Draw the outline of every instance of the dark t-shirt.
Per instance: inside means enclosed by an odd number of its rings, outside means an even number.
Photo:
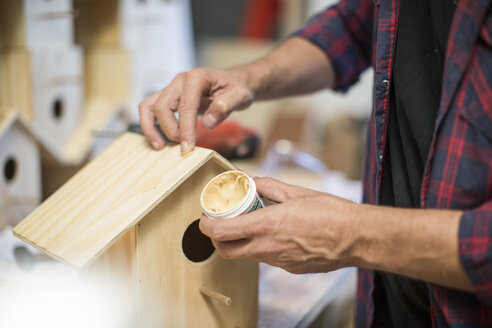
[[[387,152],[385,156],[381,192],[381,204],[395,207],[420,208],[420,192],[424,169],[430,146],[440,100],[445,50],[449,29],[456,4],[451,0],[401,0],[396,45],[395,59],[390,90],[390,110],[388,126]],[[427,288],[424,282],[389,273],[377,273],[375,297],[376,307],[375,326],[384,327],[431,327],[431,321],[429,300]]]

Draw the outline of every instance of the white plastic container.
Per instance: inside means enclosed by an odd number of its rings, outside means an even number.
[[[253,179],[241,171],[227,171],[218,175],[209,181],[201,193],[200,202],[205,215],[210,218],[219,219],[226,219],[231,218],[254,211],[265,206],[263,202],[256,191],[256,186]],[[218,212],[213,210],[208,207],[204,199],[204,195],[213,182],[228,174],[230,175],[243,176],[247,179],[249,186],[247,192],[241,200],[231,208]]]

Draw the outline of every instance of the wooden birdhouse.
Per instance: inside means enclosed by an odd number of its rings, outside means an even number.
[[[10,112],[9,114],[0,118],[0,167],[2,171],[0,181],[0,191],[2,200],[0,206],[0,229],[7,224],[15,225],[37,206],[41,200],[41,182],[40,153],[37,141],[31,134],[27,127],[22,122],[17,112]]]
[[[170,145],[159,151],[152,150],[141,135],[126,133],[97,158],[87,165],[19,224],[14,229],[15,235],[53,257],[73,267],[108,278],[108,283],[117,283],[134,306],[130,307],[136,322],[130,327],[256,327],[258,304],[258,264],[247,260],[225,260],[217,254],[210,240],[199,231],[198,221],[201,216],[200,195],[207,182],[219,173],[236,168],[213,150],[198,148],[187,157],[181,157],[178,145]]]

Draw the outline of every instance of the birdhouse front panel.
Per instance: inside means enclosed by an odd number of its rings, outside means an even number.
[[[70,138],[80,121],[82,115],[83,105],[83,57],[81,47],[54,47],[43,49],[38,49],[30,51],[32,74],[33,94],[34,104],[33,102],[34,120],[39,127],[60,147]]]
[[[215,176],[225,171],[224,167],[211,160],[202,166],[177,189],[141,221],[137,227],[137,248],[136,257],[139,305],[138,317],[150,319],[154,327],[257,327],[258,295],[258,264],[247,260],[225,260],[217,254],[209,238],[199,231],[198,221],[202,214],[200,203],[200,194],[207,183]],[[202,286],[230,298],[232,302],[228,305],[203,295],[199,291]]]
[[[36,102],[34,107],[35,111],[34,116],[34,121],[58,147],[63,148],[63,146],[72,135],[79,124],[82,113],[83,91],[81,83],[55,84],[51,85],[47,84],[39,85],[35,88],[35,96]]]

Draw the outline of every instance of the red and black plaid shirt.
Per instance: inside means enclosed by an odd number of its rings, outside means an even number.
[[[459,229],[459,249],[461,261],[474,287],[475,293],[467,293],[428,283],[433,327],[492,327],[492,11],[492,0],[459,0],[453,19],[447,47],[440,105],[430,152],[426,163],[421,192],[421,208],[461,209],[465,211],[461,219]],[[357,81],[361,72],[372,65],[375,70],[373,97],[373,110],[368,135],[364,168],[364,203],[379,204],[382,172],[386,142],[388,115],[390,109],[389,92],[398,22],[399,0],[342,0],[338,4],[317,15],[296,35],[308,39],[324,51],[333,64],[336,75],[336,89],[344,91]],[[372,298],[374,288],[374,272],[361,269],[359,274],[357,315],[356,322],[358,327],[371,327],[376,307]]]

